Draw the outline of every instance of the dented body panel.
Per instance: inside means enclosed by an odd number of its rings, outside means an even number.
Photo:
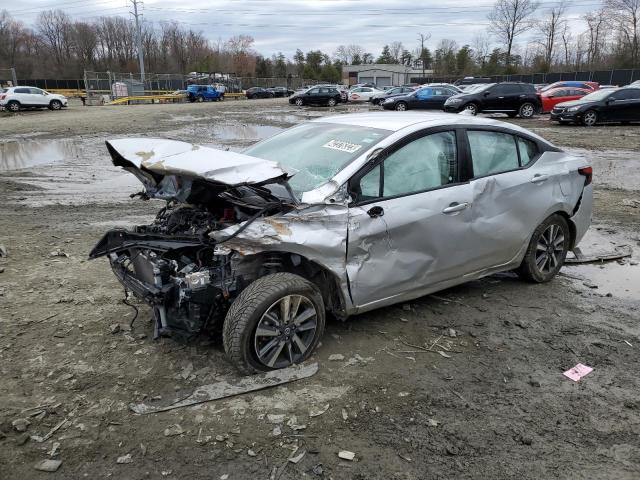
[[[97,245],[90,257],[108,255],[120,281],[144,296],[145,287],[154,294],[147,297],[162,328],[173,325],[170,316],[174,314],[190,333],[220,319],[243,288],[260,276],[280,270],[297,272],[319,285],[328,308],[339,318],[414,298],[496,272],[513,269],[521,263],[535,227],[551,214],[560,213],[572,223],[576,244],[587,230],[591,216],[592,190],[577,170],[588,164],[584,158],[568,155],[523,128],[491,120],[444,114],[406,113],[347,115],[316,120],[390,130],[389,135],[354,159],[321,186],[295,197],[286,181],[296,173],[273,161],[166,140],[142,139],[115,140],[107,144],[115,163],[137,175],[145,187],[147,197],[164,198],[169,202],[167,212],[162,212],[152,225],[136,227],[135,235],[113,234]],[[445,126],[457,132],[458,138],[468,128],[494,128],[538,142],[542,150],[538,158],[526,167],[478,178],[461,175],[449,185],[358,205],[349,190],[351,178],[371,167],[399,141]],[[177,248],[162,249],[177,235],[183,240]],[[466,152],[458,147],[457,163],[470,162]],[[372,215],[374,207],[383,213]]]

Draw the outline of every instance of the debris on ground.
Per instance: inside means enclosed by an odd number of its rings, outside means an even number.
[[[12,422],[12,425],[16,431],[21,432],[25,432],[30,424],[30,423],[27,419],[23,418],[18,418]]]
[[[630,199],[624,199],[623,198],[622,203],[624,206],[628,206],[634,208],[640,208],[640,200]]]
[[[121,330],[121,328],[119,324],[113,324],[111,325],[110,326],[110,330],[111,334],[116,334],[120,332]]]
[[[338,454],[338,457],[345,460],[353,461],[355,457],[355,453],[350,451],[345,450],[341,450]]]
[[[132,463],[132,458],[131,454],[126,454],[126,455],[118,457],[116,461],[117,464],[127,464]]]
[[[309,411],[309,417],[316,417],[321,415],[325,413],[330,407],[329,403],[328,405],[327,403],[325,406],[319,409],[313,410],[313,409]]]
[[[328,357],[329,361],[341,361],[345,359],[344,355],[340,354],[333,354]]]
[[[306,452],[306,450],[302,450],[302,452],[297,454],[296,455],[297,449],[288,459],[289,462],[292,463],[296,464],[305,456]]]
[[[51,257],[63,257],[68,258],[69,256],[69,255],[60,249],[57,249],[50,252],[50,254]]]
[[[573,253],[575,257],[566,257],[565,263],[570,264],[592,263],[597,262],[612,261],[632,256],[632,249],[627,246],[619,246],[614,251],[600,252],[594,252],[587,255],[583,253],[579,247],[574,248]]]
[[[34,467],[37,470],[47,472],[56,472],[62,464],[62,460],[50,459],[46,459],[36,464]]]
[[[171,425],[164,430],[164,436],[168,437],[171,436],[175,436],[180,435],[185,432],[179,424],[173,424],[175,425]]]
[[[458,336],[456,330],[452,328],[448,328],[446,332],[447,336],[452,338],[456,338]]]
[[[0,244],[0,257],[7,257],[8,255],[8,253],[6,248],[4,245]]]
[[[59,443],[61,442],[54,442],[49,452],[46,453],[51,457],[53,457],[57,455],[61,444]]]
[[[145,414],[161,412],[223,398],[239,395],[245,393],[259,390],[309,377],[315,374],[318,370],[318,363],[303,364],[250,376],[232,379],[228,381],[224,380],[213,384],[197,387],[191,395],[180,401],[164,406],[152,406],[141,403],[128,405],[132,411],[139,414]]]
[[[576,382],[585,376],[593,371],[593,368],[579,363],[577,365],[567,371],[563,372],[563,375]]]

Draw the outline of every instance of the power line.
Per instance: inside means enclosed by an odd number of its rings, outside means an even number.
[[[141,81],[145,82],[144,81],[144,76],[145,72],[144,67],[144,57],[142,45],[142,38],[140,25],[139,18],[142,15],[138,13],[138,5],[140,2],[140,0],[130,0],[134,8],[134,12],[131,12],[135,19],[136,33],[137,48],[138,52],[139,65],[141,77]]]

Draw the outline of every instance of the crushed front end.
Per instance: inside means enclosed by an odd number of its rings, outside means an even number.
[[[257,261],[225,247],[223,241],[211,239],[210,233],[236,225],[248,225],[257,218],[283,212],[293,207],[295,199],[286,182],[286,176],[264,179],[256,176],[254,164],[252,174],[245,174],[241,165],[236,168],[239,185],[224,184],[209,163],[199,162],[199,169],[185,170],[185,163],[176,159],[175,150],[182,148],[182,142],[163,141],[162,145],[179,167],[173,167],[162,159],[149,159],[149,152],[138,151],[134,154],[146,159],[136,163],[119,149],[108,143],[109,150],[116,165],[122,166],[140,178],[146,189],[138,194],[143,199],[160,199],[166,202],[151,224],[137,226],[130,230],[117,229],[107,232],[88,255],[92,259],[107,255],[114,273],[126,290],[147,303],[152,308],[156,336],[174,334],[189,336],[206,330],[219,332],[229,305],[242,289],[269,268],[269,262]],[[233,176],[226,165],[220,175],[228,182]],[[229,152],[211,151],[224,158]],[[273,166],[267,165],[270,170],[264,176],[273,175]],[[227,155],[232,161],[239,154]]]

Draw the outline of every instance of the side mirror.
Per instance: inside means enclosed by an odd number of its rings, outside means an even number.
[[[489,96],[491,92],[487,92],[489,91],[485,92],[484,92],[483,96],[485,97]]]
[[[554,95],[548,95],[548,98],[553,98],[556,96]]]

